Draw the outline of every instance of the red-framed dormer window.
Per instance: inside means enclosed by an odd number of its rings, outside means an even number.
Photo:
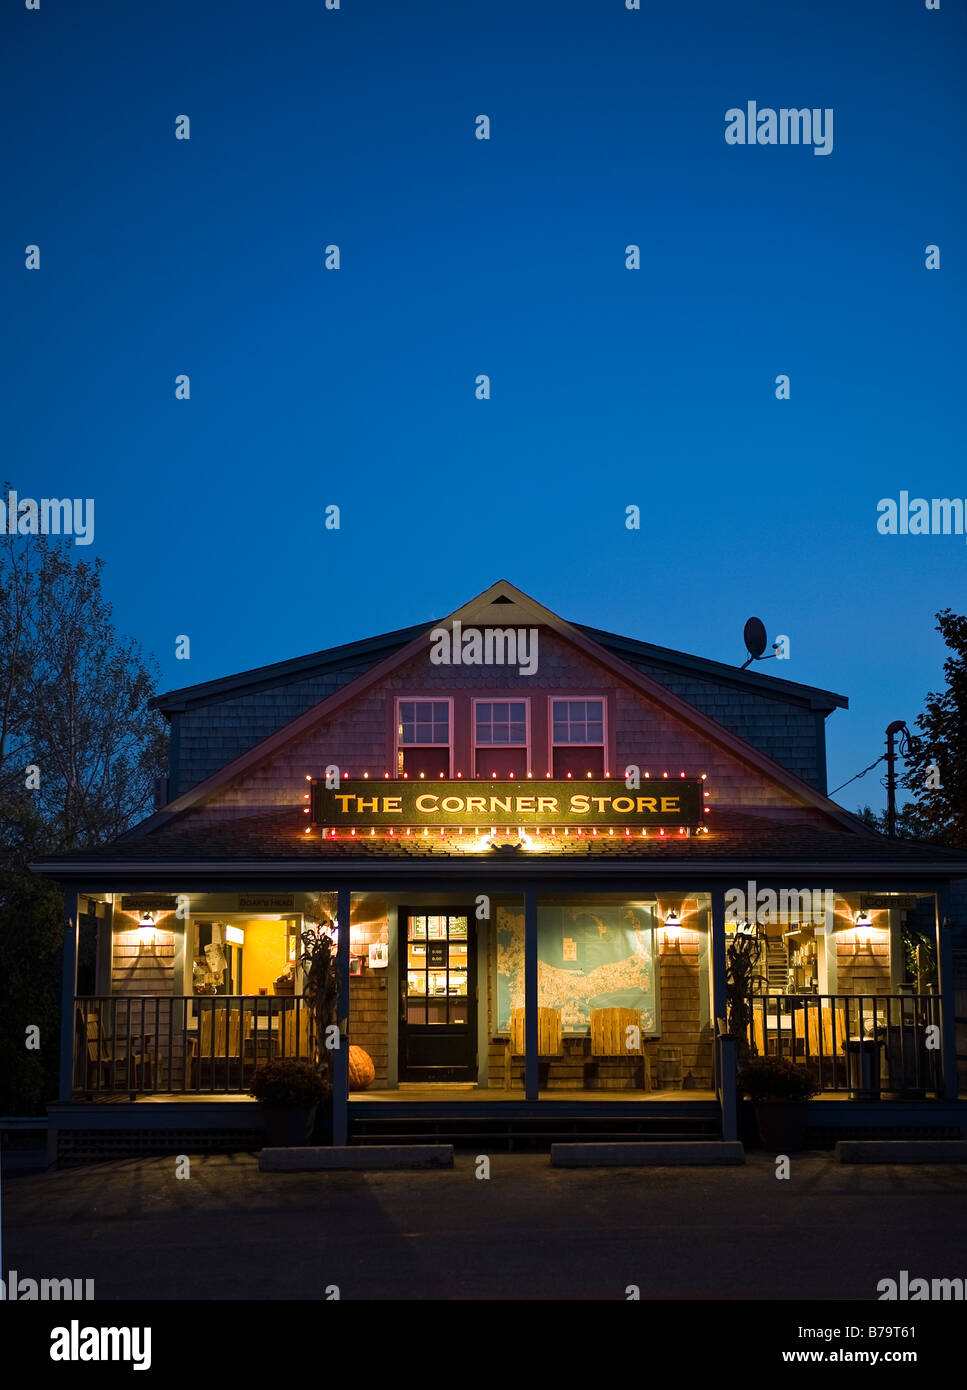
[[[417,778],[422,774],[427,778],[451,777],[453,754],[453,698],[398,698],[396,702],[396,775]]]
[[[488,699],[473,699],[473,731],[475,776],[480,779],[487,779],[495,775],[502,780],[510,777],[523,778],[531,771],[530,702],[528,698]]]
[[[552,697],[550,701],[549,720],[550,750],[553,775],[555,779],[586,777],[601,778],[605,775],[605,750],[607,745],[606,700],[601,696],[580,696],[563,698]]]

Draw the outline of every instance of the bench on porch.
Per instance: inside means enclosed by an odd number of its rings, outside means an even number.
[[[625,1071],[625,1083],[628,1089],[651,1090],[649,1074],[641,1028],[641,1011],[627,1008],[603,1008],[590,1010],[590,1037],[563,1037],[561,1009],[540,1007],[538,1011],[538,1060],[539,1088],[544,1091],[553,1090],[610,1089],[600,1084],[605,1075],[625,1070],[609,1063],[634,1062],[634,1069]],[[505,1054],[503,1085],[510,1088],[514,1072],[525,1060],[525,1009],[515,1007],[511,1012],[510,1042]],[[637,1033],[629,1034],[629,1028],[634,1028]]]
[[[585,1066],[585,1089],[595,1089],[600,1078],[600,1060],[615,1058],[625,1059],[638,1058],[634,1078],[644,1092],[650,1089],[648,1067],[644,1049],[640,1011],[632,1008],[611,1007],[590,1010],[590,1059]]]

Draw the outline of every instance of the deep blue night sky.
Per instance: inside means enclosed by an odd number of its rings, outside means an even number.
[[[42,0],[39,13],[8,0],[0,17],[5,164],[0,292],[4,301],[4,470],[21,496],[95,498],[95,542],[77,557],[103,556],[117,624],[157,656],[168,689],[444,615],[502,576],[568,618],[738,665],[747,615],[790,637],[791,660],[759,669],[849,694],[852,708],[829,719],[831,788],[874,759],[891,718],[912,719],[942,680],[937,608],[965,609],[965,537],[878,536],[876,502],[888,496],[965,497],[964,7],[950,0],[931,13],[920,0],[652,3],[628,13],[622,0],[423,0],[247,2]],[[834,150],[725,144],[725,111],[748,103],[834,109]],[[877,772],[843,793],[844,805],[883,804]],[[191,662],[174,660],[176,635],[191,636]],[[493,399],[474,399],[477,374],[490,374]],[[341,506],[342,530],[324,529],[326,505]],[[642,507],[641,532],[624,528],[627,505]],[[340,245],[342,269],[323,268],[327,244]],[[926,245],[941,246],[941,270],[924,269]],[[190,374],[191,401],[175,400],[177,374]],[[25,270],[25,246],[41,246],[41,270]],[[641,270],[624,269],[627,244],[641,246]],[[790,374],[791,400],[775,400],[777,374]],[[479,113],[493,121],[489,143],[473,135]],[[191,141],[174,139],[178,115],[191,117]]]

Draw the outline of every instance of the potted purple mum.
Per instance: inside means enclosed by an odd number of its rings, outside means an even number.
[[[739,1069],[737,1081],[740,1092],[747,1095],[754,1105],[760,1140],[764,1147],[777,1153],[801,1150],[806,1145],[807,1124],[806,1103],[818,1090],[807,1071],[786,1058],[768,1056],[750,1058]]]
[[[315,1063],[304,1058],[278,1058],[258,1067],[253,1075],[250,1092],[262,1104],[265,1121],[265,1147],[288,1147],[306,1144],[312,1134],[318,1105],[329,1098],[329,1084],[327,1078]]]

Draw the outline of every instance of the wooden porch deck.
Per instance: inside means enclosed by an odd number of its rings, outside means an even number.
[[[350,1103],[371,1102],[397,1104],[444,1103],[506,1104],[515,1102],[528,1103],[521,1089],[482,1088],[474,1085],[454,1086],[441,1084],[411,1085],[402,1084],[398,1089],[373,1088],[349,1094]],[[538,1102],[586,1102],[612,1105],[625,1103],[715,1101],[714,1090],[681,1090],[587,1089],[551,1089],[538,1092]]]

